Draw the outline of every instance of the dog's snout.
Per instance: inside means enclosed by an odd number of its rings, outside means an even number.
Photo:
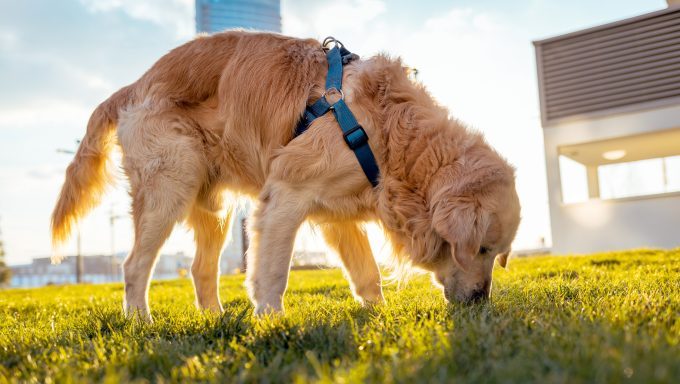
[[[478,289],[473,291],[469,297],[469,302],[480,302],[488,299],[489,297],[488,291],[484,289]]]
[[[444,291],[444,295],[447,300],[452,303],[456,302],[461,303],[473,303],[485,301],[490,298],[491,286],[491,279],[486,279],[476,282],[476,283],[466,287],[461,285],[462,281],[454,279],[442,279]],[[438,281],[441,281],[437,275]]]

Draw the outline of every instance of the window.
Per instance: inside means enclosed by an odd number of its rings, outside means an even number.
[[[583,202],[593,199],[612,199],[660,194],[674,192],[680,192],[680,156],[675,156],[593,166],[588,166],[573,160],[566,156],[560,155],[559,161],[562,197],[563,203],[568,204]],[[589,174],[589,170],[596,171],[596,178]]]
[[[567,204],[588,201],[588,194],[587,171],[586,166],[578,162],[573,160],[566,156],[560,155],[559,160],[560,176],[562,192],[562,201]]]
[[[657,158],[621,163],[602,165],[598,167],[600,199],[608,199],[657,194],[671,192],[680,191],[680,155],[671,157]]]
[[[563,202],[567,204],[587,201],[591,199],[613,199],[661,194],[680,191],[680,127],[637,135],[619,137],[605,140],[566,145],[558,148],[559,164]]]

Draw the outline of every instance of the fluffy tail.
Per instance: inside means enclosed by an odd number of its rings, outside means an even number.
[[[125,87],[114,94],[95,109],[88,122],[86,134],[81,142],[73,160],[66,170],[66,177],[52,215],[51,224],[52,245],[56,248],[62,244],[68,239],[75,224],[93,208],[98,205],[106,187],[111,182],[111,175],[109,169],[109,157],[115,143],[115,130],[118,120],[119,109],[130,102],[131,91],[129,87]]]

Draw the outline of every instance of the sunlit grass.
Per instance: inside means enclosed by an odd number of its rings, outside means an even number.
[[[119,381],[142,380],[180,382],[191,381],[236,381],[419,382],[678,382],[680,368],[680,250],[613,253],[582,257],[541,257],[511,260],[510,269],[495,271],[492,303],[469,306],[447,306],[442,294],[422,275],[398,291],[395,285],[385,287],[387,305],[366,310],[354,301],[339,270],[292,272],[286,300],[287,315],[277,318],[254,320],[240,276],[222,278],[221,295],[226,312],[222,317],[204,315],[193,308],[193,292],[189,280],[153,283],[150,300],[155,321],[151,326],[124,319],[121,308],[122,284],[109,285],[52,287],[36,289],[0,291],[0,381]]]

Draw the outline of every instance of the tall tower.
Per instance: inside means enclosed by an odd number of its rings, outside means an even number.
[[[196,0],[196,26],[197,32],[204,32],[213,33],[232,28],[241,28],[275,32],[281,32],[281,23],[280,0]]]

